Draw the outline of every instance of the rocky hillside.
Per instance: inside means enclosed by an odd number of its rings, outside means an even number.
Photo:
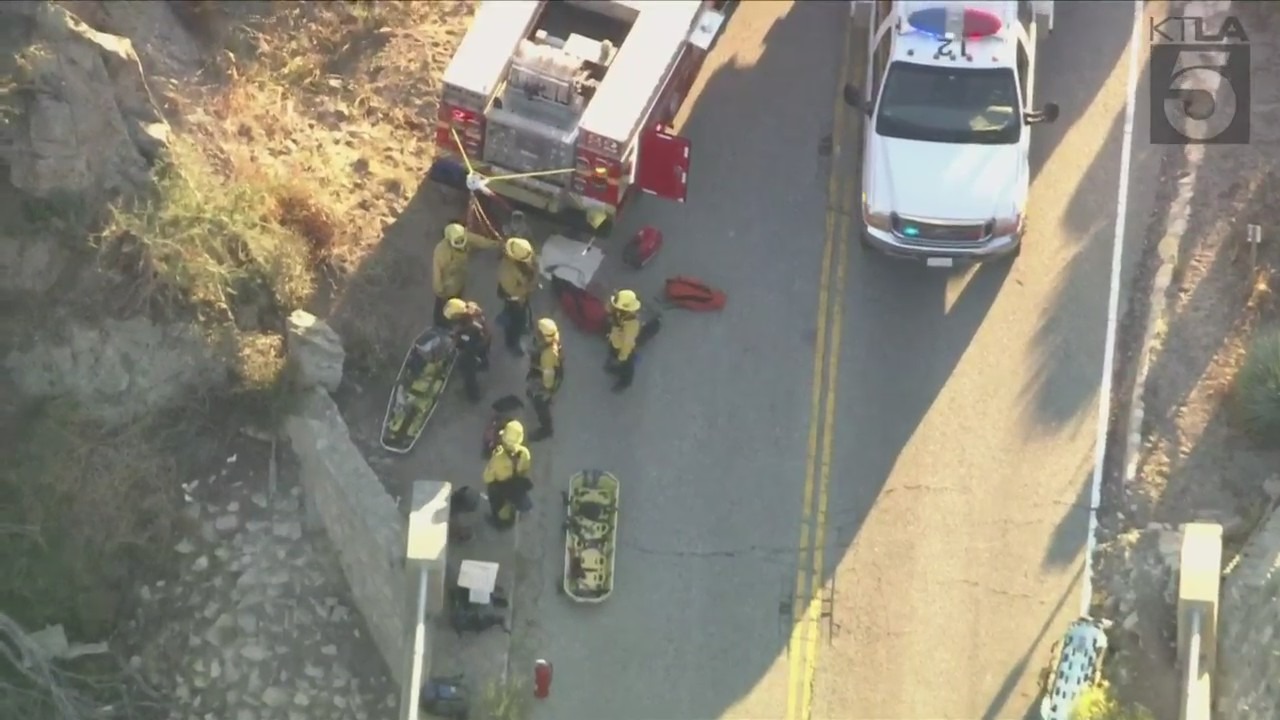
[[[170,576],[176,539],[190,532],[181,510],[183,484],[227,462],[229,444],[244,427],[270,426],[290,404],[294,395],[282,349],[286,316],[303,306],[331,319],[345,337],[349,377],[376,365],[388,347],[401,345],[407,319],[395,306],[403,289],[427,277],[424,237],[438,233],[448,199],[418,192],[428,160],[438,78],[470,16],[471,2],[221,3],[18,0],[0,4],[0,452],[10,461],[0,468],[0,574],[15,581],[0,586],[0,608],[25,628],[62,625],[73,639],[90,641],[115,635],[136,602],[132,588]],[[0,666],[0,717],[44,717],[38,707],[12,704]]]

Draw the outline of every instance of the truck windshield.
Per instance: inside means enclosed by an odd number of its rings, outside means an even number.
[[[875,131],[882,136],[919,141],[965,144],[1013,144],[1019,142],[1022,126],[1016,76],[1009,68],[978,69],[943,67],[898,61],[890,65],[878,106]]]

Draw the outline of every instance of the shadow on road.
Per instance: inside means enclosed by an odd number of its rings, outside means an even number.
[[[1080,560],[1082,551],[1088,539],[1087,511],[1091,502],[1092,488],[1093,456],[1082,459],[1080,470],[1075,475],[1079,482],[1079,491],[1073,502],[1063,508],[1063,515],[1050,537],[1042,564],[1043,569],[1064,568]]]
[[[1113,118],[1108,133],[1108,138],[1090,164],[1062,218],[1059,233],[1076,243],[1065,251],[1071,254],[1058,260],[1062,267],[1049,269],[1057,275],[1051,302],[1042,313],[1033,344],[1037,358],[1023,389],[1023,395],[1032,406],[1036,432],[1050,435],[1068,428],[1092,409],[1099,382],[1098,370],[1106,332],[1106,302],[1113,252],[1118,169],[1124,116],[1122,111]]]
[[[1083,564],[1077,570],[1074,578],[1056,604],[1045,616],[1046,620],[1023,656],[1008,673],[999,690],[982,716],[982,720],[1000,720],[1012,717],[1024,718],[1028,720],[1039,720],[1038,707],[1038,699],[1023,712],[1015,716],[1008,713],[1006,707],[1014,694],[1021,679],[1029,671],[1039,671],[1039,662],[1048,662],[1049,657],[1039,658],[1032,656],[1035,650],[1049,634],[1062,632],[1064,628],[1054,626],[1054,622],[1068,603],[1076,600],[1075,591],[1083,573]]]
[[[850,259],[849,295],[845,299],[845,333],[842,344],[849,366],[865,371],[841,379],[839,404],[848,415],[842,426],[856,428],[861,455],[850,475],[832,480],[841,502],[833,511],[834,542],[828,566],[835,568],[856,536],[904,448],[949,379],[1008,278],[1012,265],[1007,262],[984,264],[973,270],[965,286],[948,310],[946,299],[948,284],[955,279],[915,264],[887,260],[864,248]]]
[[[1061,215],[1059,233],[1076,242],[1068,256],[1052,259],[1048,271],[1057,273],[1056,287],[1033,341],[1039,360],[1023,391],[1038,433],[1051,434],[1065,430],[1074,423],[1087,420],[1097,398],[1101,361],[1106,333],[1106,305],[1115,239],[1118,183],[1122,153],[1125,112],[1122,100],[1107,123],[1106,135],[1072,193]],[[1090,22],[1097,26],[1092,34],[1117,47],[1112,60],[1085,65],[1099,68],[1099,84],[1115,73],[1122,83],[1127,82],[1129,59],[1123,48],[1130,35],[1132,5],[1113,2],[1107,6],[1116,17],[1114,22],[1100,24],[1095,10]],[[1148,143],[1146,130],[1148,69],[1144,61],[1140,67],[1134,111],[1135,125],[1130,167],[1139,168],[1153,162],[1163,150]],[[1122,281],[1131,277],[1145,229],[1130,207],[1122,266]],[[1065,81],[1063,105],[1075,108],[1077,122],[1096,97],[1098,88]],[[1152,188],[1130,185],[1130,197],[1152,193]],[[1057,191],[1052,178],[1045,177],[1046,187]],[[1073,131],[1066,127],[1055,130],[1056,134]],[[1088,131],[1090,126],[1082,125],[1074,131]],[[1064,13],[1063,17],[1072,18],[1081,13]],[[1040,158],[1041,164],[1048,162],[1048,153]],[[1084,308],[1099,308],[1085,314]]]

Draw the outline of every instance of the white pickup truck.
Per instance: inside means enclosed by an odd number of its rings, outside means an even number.
[[[1030,179],[1029,158],[1031,125],[1057,120],[1058,107],[1051,103],[1033,110],[1037,23],[1040,18],[1052,30],[1053,3],[1022,0],[900,0],[864,3],[871,8],[866,84],[845,86],[844,100],[865,112],[862,181],[863,243],[889,255],[919,260],[936,267],[1017,255],[1021,247]]]

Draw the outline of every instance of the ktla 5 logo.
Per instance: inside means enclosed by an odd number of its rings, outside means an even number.
[[[1153,144],[1247,144],[1250,136],[1250,52],[1248,35],[1237,18],[1228,16],[1214,26],[1201,17],[1171,17],[1150,21],[1151,63],[1151,134]]]

